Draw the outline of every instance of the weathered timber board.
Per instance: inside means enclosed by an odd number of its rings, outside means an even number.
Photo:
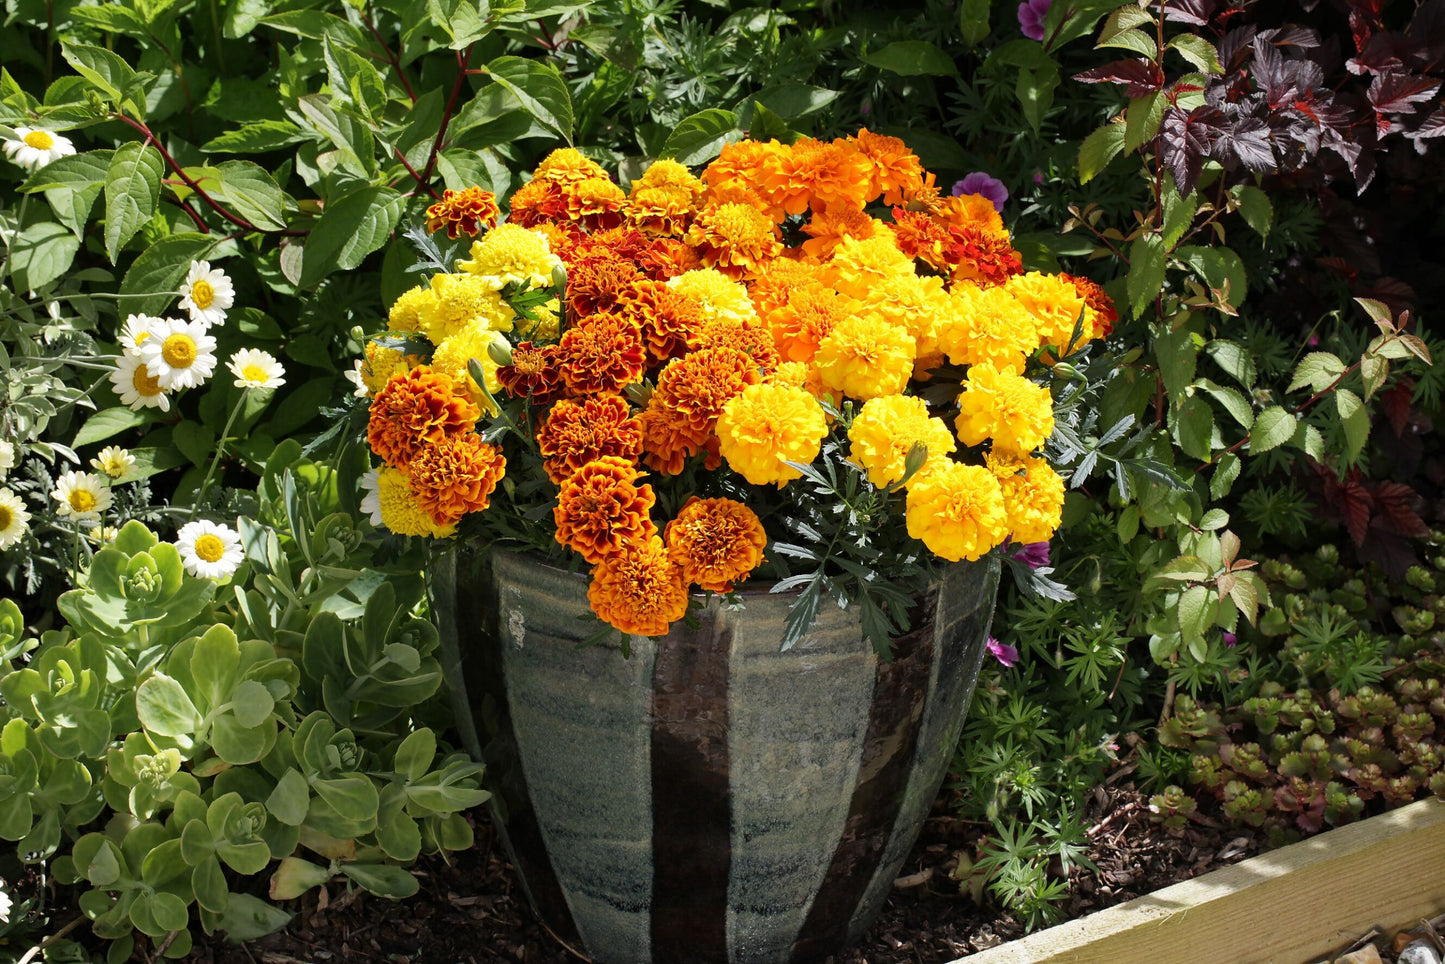
[[[1445,802],[1426,800],[1309,839],[960,960],[957,964],[1164,964],[1198,961],[1227,962],[1231,964],[1304,964],[1340,950],[1375,925],[1385,929],[1408,927],[1445,911]]]

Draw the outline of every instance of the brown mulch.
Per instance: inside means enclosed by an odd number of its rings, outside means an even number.
[[[334,884],[282,905],[296,914],[288,929],[238,948],[219,938],[203,939],[186,960],[205,964],[314,964],[332,961],[398,964],[486,964],[493,962],[573,964],[577,961],[534,920],[485,814],[475,814],[477,845],[467,852],[423,860],[417,867],[422,890],[408,901],[392,902]],[[834,964],[937,964],[1022,936],[1025,928],[987,903],[979,904],[950,877],[959,852],[974,854],[981,828],[952,818],[941,803],[925,827],[878,922],[858,947],[835,958]],[[1148,819],[1146,797],[1129,787],[1106,787],[1093,792],[1086,815],[1097,874],[1076,871],[1065,911],[1071,918],[1124,901],[1258,853],[1259,840],[1235,830],[1197,823],[1174,835]]]

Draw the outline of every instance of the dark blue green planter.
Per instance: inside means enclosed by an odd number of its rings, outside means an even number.
[[[632,637],[630,659],[612,645],[577,648],[598,626],[587,615],[586,576],[557,570],[526,556],[501,552],[482,557],[453,553],[438,559],[432,590],[459,726],[473,753],[485,760],[506,844],[542,923],[571,948],[602,964],[818,961],[857,940],[876,917],[939,789],[963,723],[983,656],[1000,573],[997,559],[952,567],[915,610],[916,629],[898,641],[894,660],[877,660],[852,614],[829,607],[806,637],[786,653],[778,650],[790,597],[748,587],[741,611],[709,599],[695,630],[679,624],[664,638]]]

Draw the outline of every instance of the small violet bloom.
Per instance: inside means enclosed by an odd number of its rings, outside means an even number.
[[[995,638],[991,636],[987,638],[986,646],[989,652],[1005,667],[1012,668],[1018,661],[1019,655],[1017,649],[1010,645],[1001,643]]]
[[[1020,544],[1010,553],[1011,557],[1025,564],[1032,570],[1037,570],[1048,565],[1050,561],[1050,545],[1047,541],[1024,544]]]
[[[973,172],[954,184],[951,193],[955,196],[970,194],[980,195],[990,200],[1000,213],[1009,196],[1008,190],[1002,182],[983,172]]]
[[[1045,38],[1044,20],[1051,4],[1051,0],[1027,0],[1018,6],[1018,19],[1022,34],[1032,40],[1042,42]]]
[[[1224,632],[1222,635],[1222,639],[1227,648],[1235,648],[1237,641],[1237,637],[1235,634],[1228,632]]]

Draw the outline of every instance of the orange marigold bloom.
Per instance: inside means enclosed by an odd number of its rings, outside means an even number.
[[[1006,236],[1001,237],[976,227],[949,227],[951,243],[945,253],[945,261],[952,266],[952,278],[955,283],[970,281],[983,287],[1003,284],[1023,270],[1019,253],[1013,249]]]
[[[526,227],[532,227],[546,223],[560,221],[565,217],[567,210],[567,200],[559,183],[552,181],[535,179],[520,187],[510,198],[507,221]]]
[[[494,225],[500,213],[494,194],[477,187],[469,187],[460,192],[445,189],[441,200],[427,208],[427,231],[432,234],[445,227],[449,238],[454,240],[464,233],[475,238],[483,229]]]
[[[811,283],[796,287],[788,294],[786,302],[766,316],[766,321],[781,357],[785,360],[795,362],[809,362],[816,353],[821,342],[841,320],[856,312],[859,306],[858,302],[818,283]]]
[[[724,498],[701,499],[694,496],[684,506],[675,519],[666,525],[665,536],[669,555],[681,566],[685,580],[706,590],[725,593],[733,591],[733,583],[743,581],[762,562],[767,536],[757,515],[743,503]]]
[[[808,138],[802,138],[780,151],[776,171],[768,174],[763,182],[775,203],[789,214],[799,214],[811,207],[814,211],[832,206],[863,208],[872,180],[873,165],[854,144],[841,140],[826,142]]]
[[[468,513],[487,509],[493,491],[505,472],[506,461],[500,448],[486,443],[474,431],[443,438],[423,446],[412,459],[407,468],[412,491],[418,504],[438,526],[453,525]]]
[[[392,376],[371,401],[367,440],[378,456],[395,468],[405,468],[423,446],[471,430],[480,416],[480,410],[450,377],[427,366],[420,366]]]
[[[672,561],[660,538],[655,537],[630,542],[616,555],[599,564],[593,570],[587,596],[594,612],[610,625],[626,633],[650,636],[666,635],[672,622],[682,618],[688,607],[688,594],[681,568]]]
[[[695,210],[695,202],[692,192],[685,188],[669,186],[649,186],[639,182],[633,182],[628,198],[626,213],[627,221],[642,231],[652,234],[680,235],[687,227]]]
[[[1092,335],[1086,332],[1086,336],[1093,338],[1107,337],[1112,331],[1118,319],[1118,312],[1114,303],[1102,286],[1090,278],[1064,273],[1059,276],[1071,283],[1087,306],[1086,321],[1091,323]]]
[[[665,475],[676,475],[682,472],[688,459],[706,448],[708,443],[716,440],[706,431],[700,431],[670,408],[665,400],[660,400],[655,393],[647,408],[638,415],[643,450],[642,461],[651,469]]]
[[[530,341],[524,341],[513,347],[511,365],[498,367],[496,375],[501,387],[514,397],[529,397],[535,404],[544,404],[553,400],[561,394],[561,374],[558,362],[558,351],[555,345],[536,346]]]
[[[853,140],[858,149],[872,165],[872,177],[865,201],[871,201],[882,195],[886,205],[900,204],[908,194],[917,192],[922,186],[924,172],[919,158],[909,150],[901,139],[874,133],[862,128]]]
[[[883,235],[891,236],[887,225],[857,208],[835,206],[829,209],[816,211],[810,221],[803,225],[802,231],[811,237],[802,243],[801,248],[807,255],[821,259],[830,257],[834,249],[846,237],[862,239]]]
[[[764,142],[746,140],[724,146],[717,157],[702,171],[701,178],[708,188],[709,194],[718,189],[733,185],[755,185],[760,188],[778,168],[781,153],[786,149],[776,141]]]
[[[945,226],[958,227],[974,227],[1007,240],[1008,233],[1003,223],[1001,215],[991,200],[978,193],[941,198],[933,213]]]
[[[639,471],[629,460],[612,456],[606,456],[585,464],[562,483],[554,513],[557,542],[576,550],[587,562],[595,564],[617,554],[627,540],[648,539],[657,533],[649,516],[656,498],[650,485],[636,486]]]
[[[590,257],[574,262],[569,267],[566,292],[570,313],[576,318],[613,310],[624,295],[628,294],[643,277],[636,267],[627,261],[612,255]]]
[[[615,228],[623,223],[622,209],[627,199],[620,188],[605,176],[563,184],[563,194],[567,204],[567,216],[569,220],[579,221],[588,228],[594,230]]]
[[[698,302],[673,290],[661,281],[643,281],[635,284],[617,303],[616,312],[639,323],[650,367],[686,355],[689,345],[708,320]]]
[[[554,405],[537,433],[539,449],[545,460],[544,467],[552,482],[559,485],[584,464],[605,456],[614,456],[635,463],[641,452],[641,428],[624,398],[617,395],[588,397],[580,402],[564,399]]]
[[[775,258],[782,250],[779,228],[768,216],[754,207],[740,203],[724,203],[707,207],[701,211],[688,231],[686,239],[697,250],[704,266],[714,267],[733,278],[738,279],[751,275],[763,264]]]
[[[673,238],[657,238],[647,250],[639,253],[637,265],[644,275],[649,279],[662,281],[703,267],[700,257],[695,249],[683,241]]]
[[[749,292],[759,316],[763,317],[785,304],[791,291],[798,287],[816,283],[819,278],[819,266],[812,262],[783,257],[774,260],[765,265],[752,281]]]
[[[900,207],[893,207],[893,229],[899,249],[911,257],[920,260],[938,270],[945,271],[950,267],[946,254],[955,242],[947,229],[925,213],[910,211]]]
[[[650,407],[668,408],[702,435],[711,434],[714,425],[725,404],[748,386],[760,381],[757,363],[743,351],[727,347],[701,349],[671,363],[660,374]]]
[[[564,384],[569,394],[581,395],[617,392],[630,383],[641,381],[646,361],[640,326],[633,320],[618,314],[604,313],[586,316],[564,333],[558,345],[558,362]]]
[[[692,346],[699,349],[712,348],[734,348],[747,354],[759,368],[766,372],[772,370],[781,360],[770,331],[759,324],[745,320],[720,318],[706,323]]]

